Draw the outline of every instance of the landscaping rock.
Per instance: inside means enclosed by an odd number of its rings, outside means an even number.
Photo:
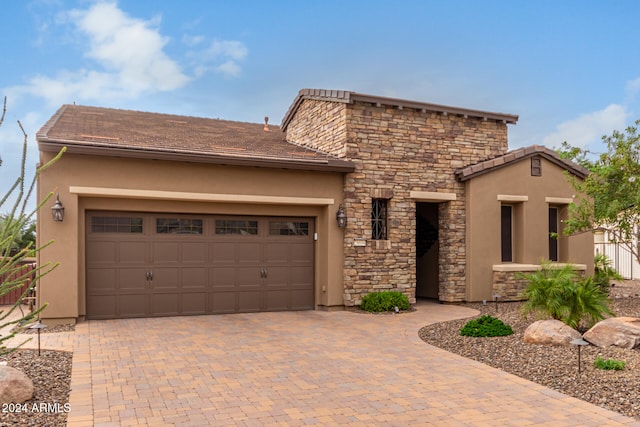
[[[572,340],[581,338],[581,334],[564,323],[558,320],[540,320],[531,324],[524,332],[523,341],[526,343],[538,344],[565,345],[569,345]]]
[[[629,349],[640,348],[640,318],[632,317],[612,317],[599,322],[586,332],[583,337],[585,340],[598,347],[605,347],[614,346]]]
[[[26,374],[19,370],[9,366],[0,366],[0,403],[22,403],[32,398],[34,393],[34,385],[31,379]]]

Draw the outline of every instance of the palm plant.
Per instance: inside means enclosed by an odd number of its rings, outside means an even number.
[[[569,264],[563,265],[554,265],[548,261],[544,261],[541,269],[536,272],[520,276],[529,282],[522,295],[526,300],[522,307],[523,316],[533,312],[540,318],[546,317],[559,320],[576,330],[582,320],[586,321],[589,326],[600,320],[604,319],[605,315],[613,315],[608,305],[608,296],[592,278],[581,279],[576,272],[575,267]]]

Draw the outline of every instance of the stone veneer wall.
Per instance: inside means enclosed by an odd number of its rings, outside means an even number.
[[[344,301],[345,306],[359,305],[362,297],[368,293],[383,290],[400,290],[415,303],[416,272],[415,201],[410,198],[410,191],[441,192],[456,193],[457,200],[439,204],[440,281],[439,300],[447,302],[465,301],[466,297],[465,265],[466,261],[464,184],[455,180],[454,169],[506,153],[507,147],[507,125],[501,122],[421,111],[408,108],[402,109],[358,102],[351,104],[305,99],[287,129],[287,140],[326,151],[355,162],[356,170],[345,175],[344,205],[348,219],[345,230]],[[371,240],[371,206],[373,198],[388,198],[388,240]],[[345,127],[335,118],[331,114],[338,114],[345,119]],[[366,242],[364,246],[354,245],[355,241]]]
[[[522,293],[527,286],[528,282],[526,279],[517,277],[521,274],[531,274],[533,271],[529,268],[518,271],[493,271],[493,277],[492,296],[498,295],[500,296],[499,301],[521,301],[526,299],[522,297]],[[586,277],[586,271],[578,268],[577,273],[580,277]]]
[[[286,136],[288,141],[327,153],[332,154],[339,158],[344,158],[346,154],[346,104],[337,102],[321,102],[309,100],[303,100],[295,115],[287,127]]]

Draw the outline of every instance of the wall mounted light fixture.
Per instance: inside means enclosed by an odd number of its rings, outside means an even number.
[[[65,209],[59,199],[59,194],[57,194],[56,199],[56,201],[51,209],[52,209],[52,216],[54,221],[57,222],[62,222],[64,218],[64,209]]]
[[[340,204],[338,210],[336,214],[336,219],[338,223],[338,227],[341,228],[345,228],[347,219],[347,217],[345,213],[344,208],[342,204]]]

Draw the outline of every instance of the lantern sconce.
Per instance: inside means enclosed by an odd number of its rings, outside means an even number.
[[[59,194],[57,194],[56,199],[56,201],[51,209],[52,209],[52,216],[54,221],[57,222],[62,222],[64,218],[64,211],[65,209],[59,199]]]
[[[339,228],[344,228],[346,227],[347,217],[345,213],[344,208],[342,204],[340,204],[338,210],[336,214],[336,218],[338,225]]]

